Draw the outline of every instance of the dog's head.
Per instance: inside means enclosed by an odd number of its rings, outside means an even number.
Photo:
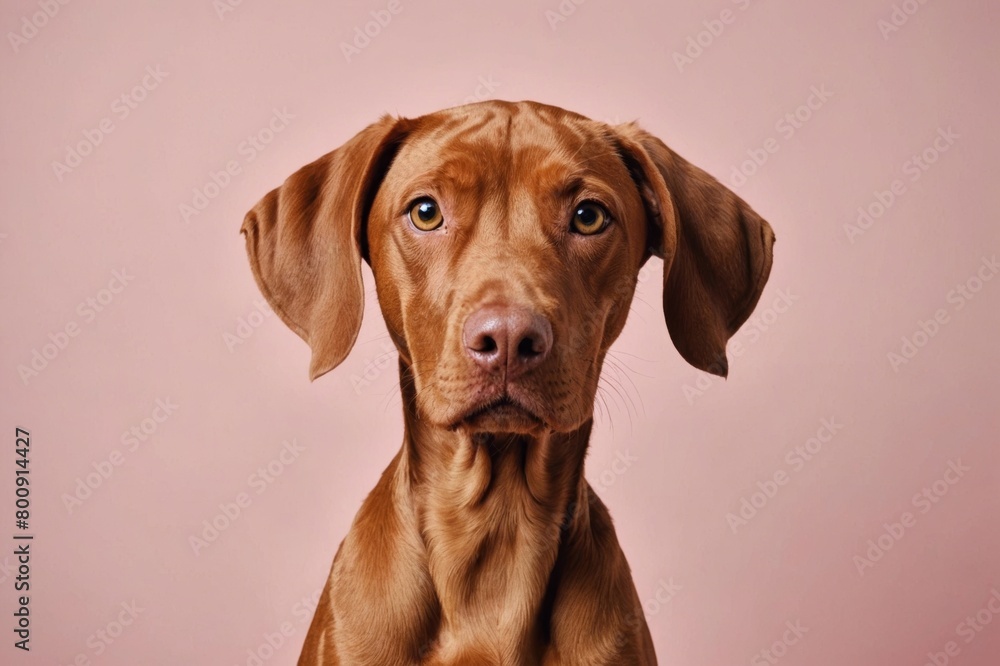
[[[383,118],[334,151],[297,171],[247,213],[242,229],[255,279],[276,313],[312,347],[311,378],[319,377],[341,363],[355,342],[363,314],[362,259],[372,266],[383,316],[402,359],[413,373],[420,416],[436,426],[483,432],[572,431],[589,419],[605,353],[624,327],[641,265],[653,254],[664,259],[663,306],[670,337],[684,358],[697,368],[726,376],[725,344],[752,312],[770,272],[774,237],[769,226],[737,196],[634,124],[612,127],[554,107],[533,103],[483,102],[411,119]]]

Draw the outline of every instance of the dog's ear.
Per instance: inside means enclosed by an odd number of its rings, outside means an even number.
[[[747,319],[756,305],[769,275],[772,264],[772,248],[775,238],[771,227],[739,197],[705,172],[680,157],[657,138],[632,123],[615,128],[620,152],[638,185],[650,218],[647,252],[664,258],[663,307],[668,330],[675,347],[692,366],[724,377],[729,373],[725,344]]]
[[[364,303],[361,263],[364,250],[366,218],[380,183],[406,133],[406,121],[386,116],[362,131],[342,146],[298,170],[279,187],[266,194],[245,217],[241,231],[245,235],[247,252],[254,276],[261,291],[273,309],[287,325],[308,343],[312,351],[309,377],[314,380],[339,365],[352,348],[361,325]]]

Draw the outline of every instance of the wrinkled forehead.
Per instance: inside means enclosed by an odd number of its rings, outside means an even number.
[[[446,185],[459,193],[488,195],[493,188],[508,189],[520,185],[557,190],[569,187],[589,179],[602,180],[613,186],[625,185],[628,174],[605,125],[559,109],[527,104],[497,103],[486,105],[472,105],[425,116],[416,120],[416,128],[399,152],[393,165],[393,171],[408,176],[416,188]]]

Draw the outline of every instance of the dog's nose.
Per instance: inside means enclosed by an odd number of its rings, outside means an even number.
[[[541,363],[551,350],[553,337],[551,325],[547,318],[531,310],[521,307],[495,305],[482,308],[472,314],[464,324],[463,339],[468,355],[482,368],[490,372],[505,370],[507,379],[512,379]]]

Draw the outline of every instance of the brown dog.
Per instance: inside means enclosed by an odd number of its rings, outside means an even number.
[[[299,665],[655,665],[651,635],[608,512],[587,483],[583,471],[596,389],[605,355],[625,324],[640,267],[652,254],[664,259],[663,306],[672,343],[692,366],[726,376],[725,344],[753,310],[770,272],[774,237],[770,227],[737,196],[634,124],[612,127],[554,107],[533,103],[484,102],[410,119],[382,118],[336,150],[299,170],[249,211],[242,227],[255,280],[275,311],[312,349],[310,376],[315,379],[342,363],[356,339],[363,313],[362,259],[372,267],[383,317],[398,351],[405,423],[403,446],[364,503],[336,556],[299,660]]]

